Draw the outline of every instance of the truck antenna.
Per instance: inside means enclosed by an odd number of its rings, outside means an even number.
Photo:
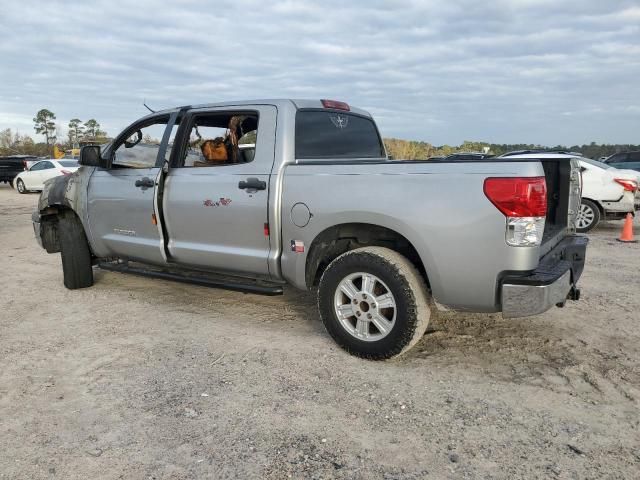
[[[143,99],[143,104],[151,113],[155,113],[155,111],[149,107],[146,103],[146,99]]]

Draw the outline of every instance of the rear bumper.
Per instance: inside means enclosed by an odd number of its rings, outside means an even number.
[[[622,195],[619,200],[613,201],[601,201],[601,204],[604,210],[607,215],[614,214],[618,213],[626,215],[626,213],[634,212],[636,208],[636,204],[640,201],[640,198],[635,195],[634,192],[626,191]]]
[[[509,318],[523,317],[543,313],[555,305],[563,305],[567,298],[575,300],[579,299],[579,291],[576,286],[584,268],[588,238],[580,236],[571,236],[564,239],[546,255],[542,258],[538,267],[533,272],[510,273],[502,279],[501,294],[502,312],[504,317]]]

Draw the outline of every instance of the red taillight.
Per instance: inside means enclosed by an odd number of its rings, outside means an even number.
[[[638,184],[632,180],[622,179],[615,178],[614,181],[621,185],[622,185],[624,190],[627,191],[635,192],[638,188]]]
[[[330,100],[322,99],[321,102],[324,108],[336,109],[339,110],[350,111],[350,106],[345,102]]]
[[[542,217],[546,216],[547,203],[546,190],[546,182],[544,177],[493,177],[485,179],[484,186],[484,192],[488,199],[507,217]]]
[[[67,170],[61,169],[61,174],[66,176],[71,174],[73,172],[71,172]]]

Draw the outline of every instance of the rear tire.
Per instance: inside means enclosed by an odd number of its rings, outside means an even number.
[[[599,207],[593,201],[586,199],[582,199],[578,214],[576,221],[576,228],[577,232],[582,233],[588,232],[597,226],[601,219],[601,213]]]
[[[29,191],[26,188],[22,179],[18,179],[16,182],[16,187],[17,191],[21,194],[25,194]]]
[[[318,305],[321,317],[328,332],[337,343],[348,352],[356,356],[373,360],[388,359],[405,353],[424,335],[430,318],[427,288],[421,275],[410,261],[395,251],[381,247],[367,247],[348,251],[331,262],[321,277],[318,294]]]
[[[58,228],[59,233],[61,257],[62,262],[64,283],[65,287],[69,289],[76,289],[89,287],[93,285],[93,275],[91,255],[87,239],[82,225],[78,218],[72,214],[67,214],[60,217]]]

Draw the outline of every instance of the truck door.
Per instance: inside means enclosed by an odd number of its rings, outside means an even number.
[[[164,264],[162,234],[155,221],[154,198],[156,187],[156,179],[165,156],[169,155],[173,133],[167,127],[175,129],[174,124],[177,113],[145,119],[131,126],[116,139],[112,147],[105,153],[111,157],[111,167],[107,169],[96,169],[90,179],[88,191],[88,214],[90,231],[94,250],[102,257],[117,257],[155,264]]]
[[[186,123],[181,146],[172,159],[172,166],[166,178],[162,203],[163,219],[166,229],[168,254],[172,262],[224,272],[268,276],[269,235],[268,222],[269,177],[273,163],[276,120],[276,107],[259,106],[194,110],[182,121]]]

